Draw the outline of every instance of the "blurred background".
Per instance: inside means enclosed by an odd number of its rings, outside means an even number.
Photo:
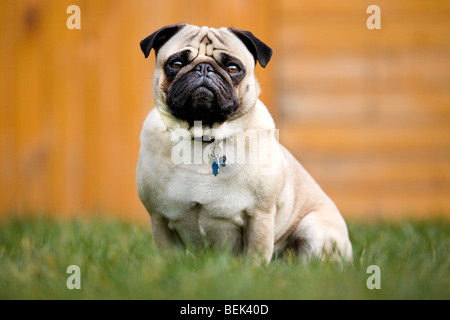
[[[273,58],[265,70],[258,66],[257,74],[262,90],[261,100],[269,107],[279,129],[280,140],[300,161],[336,203],[346,218],[368,220],[450,216],[450,2],[446,0],[370,0],[326,0],[310,1],[288,0],[188,0],[94,0],[2,0],[0,8],[0,218],[19,215],[48,215],[60,217],[90,216],[117,217],[133,221],[148,222],[148,215],[138,199],[135,184],[135,174],[141,126],[148,112],[153,108],[152,81],[154,53],[146,60],[139,47],[139,41],[164,25],[181,22],[214,27],[231,26],[250,31],[274,49]],[[381,30],[369,30],[366,25],[368,5],[377,4],[381,10]],[[78,5],[81,10],[81,29],[69,30],[66,25],[69,5]]]

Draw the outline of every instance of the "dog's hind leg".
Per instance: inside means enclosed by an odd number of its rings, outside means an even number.
[[[341,261],[352,261],[352,246],[350,242],[346,225],[344,220],[338,211],[332,210],[330,211],[313,211],[306,215],[300,222],[290,240],[290,247],[303,259],[308,261],[312,258],[318,258],[322,260]]]

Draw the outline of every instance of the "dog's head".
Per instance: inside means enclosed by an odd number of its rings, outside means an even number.
[[[259,97],[259,87],[254,72],[256,61],[264,68],[272,57],[272,50],[250,32],[232,28],[222,28],[218,29],[182,24],[165,26],[141,41],[140,46],[146,58],[154,48],[156,57],[153,87],[156,105],[160,112],[169,115],[178,121],[186,121],[190,127],[196,121],[201,121],[203,125],[210,126],[237,118],[246,113],[253,107]]]

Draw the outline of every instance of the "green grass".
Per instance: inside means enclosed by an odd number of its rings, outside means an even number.
[[[444,220],[415,223],[406,222],[365,224],[361,223],[349,223],[349,229],[354,251],[354,261],[351,265],[314,262],[305,264],[292,257],[276,260],[267,266],[256,267],[246,259],[215,251],[183,254],[177,252],[161,255],[152,242],[149,226],[136,225],[115,221],[58,221],[41,218],[9,219],[0,224],[0,299],[446,299],[450,299],[449,249],[450,221]],[[381,290],[370,290],[366,287],[367,269],[371,265],[379,265],[381,272]],[[66,286],[68,265],[78,265],[81,270],[81,290],[69,290]]]

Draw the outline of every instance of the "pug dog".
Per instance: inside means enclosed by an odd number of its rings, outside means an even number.
[[[270,262],[273,257],[292,252],[307,260],[313,258],[339,260],[352,260],[352,248],[345,221],[335,205],[297,160],[280,144],[274,122],[267,108],[258,98],[260,90],[254,71],[257,63],[265,68],[272,56],[272,50],[250,32],[234,28],[208,28],[182,23],[163,27],[141,41],[140,46],[146,58],[154,49],[156,60],[153,81],[154,108],[148,115],[143,125],[136,174],[138,195],[150,216],[152,235],[158,248],[162,250],[179,247],[184,249],[214,247],[248,255],[259,261]]]

